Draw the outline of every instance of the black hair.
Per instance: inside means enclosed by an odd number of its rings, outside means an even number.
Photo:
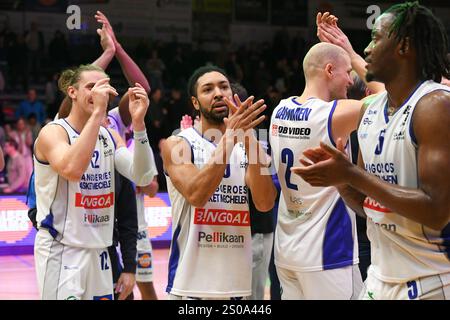
[[[367,87],[366,83],[359,77],[357,73],[352,71],[351,77],[352,76],[353,83],[354,84],[347,88],[347,98],[350,99],[361,100],[366,97]]]
[[[446,31],[439,19],[437,19],[429,9],[419,4],[419,1],[409,2],[394,5],[384,12],[391,13],[395,17],[389,31],[389,37],[393,32],[399,44],[409,37],[410,44],[415,48],[417,53],[418,69],[420,79],[425,80],[433,79],[436,82],[441,82],[441,77],[450,78],[450,61],[447,56],[448,46],[448,40]]]
[[[190,97],[192,96],[197,97],[197,82],[200,77],[207,73],[216,71],[222,74],[228,79],[228,77],[225,71],[221,68],[217,66],[211,65],[206,65],[208,66],[203,66],[196,69],[189,79],[187,88],[188,92],[188,96]]]
[[[243,101],[245,101],[248,97],[249,96],[247,91],[241,84],[236,82],[232,82],[230,85],[231,89],[233,93],[238,95],[240,100]]]

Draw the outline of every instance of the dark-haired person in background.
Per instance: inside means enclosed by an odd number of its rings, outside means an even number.
[[[450,218],[450,173],[448,166],[450,159],[450,97],[449,88],[440,84],[442,77],[450,78],[450,62],[447,57],[448,39],[442,23],[425,6],[409,2],[392,6],[376,20],[372,32],[372,40],[365,50],[367,66],[366,80],[376,80],[384,83],[387,91],[382,93],[366,104],[361,116],[358,132],[360,149],[358,166],[352,165],[342,151],[322,143],[320,148],[310,149],[307,157],[314,163],[291,169],[313,186],[336,186],[348,205],[360,214],[367,215],[368,236],[371,242],[371,263],[362,299],[450,299],[450,262],[449,258]]]

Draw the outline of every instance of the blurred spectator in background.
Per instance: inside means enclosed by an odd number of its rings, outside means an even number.
[[[164,124],[164,133],[163,137],[166,138],[170,136],[177,129],[179,129],[179,122],[183,115],[188,114],[189,116],[192,112],[192,109],[185,95],[182,94],[182,90],[174,86],[171,90],[170,95],[168,102],[164,104],[164,108],[166,111],[166,120]]]
[[[60,105],[64,97],[61,92],[58,88],[58,83],[59,73],[55,72],[47,77],[47,81],[45,85],[45,101],[47,108],[47,116],[51,119],[53,119],[58,111]]]
[[[37,98],[37,94],[35,88],[28,89],[27,99],[22,101],[19,106],[19,107],[16,111],[15,115],[18,120],[21,117],[27,118],[30,113],[34,113],[37,117],[38,122],[41,124],[46,120],[46,114],[44,106]]]
[[[163,79],[163,75],[166,68],[164,62],[160,59],[158,55],[158,51],[154,48],[151,52],[151,56],[146,62],[146,69],[149,75],[151,87],[153,87],[164,88]]]
[[[35,83],[39,82],[40,74],[40,70],[41,60],[43,56],[45,48],[44,47],[44,37],[43,33],[39,30],[37,22],[31,22],[30,29],[25,36],[25,43],[28,50],[28,54],[29,70],[32,76]]]
[[[23,156],[24,162],[25,174],[28,180],[29,176],[30,177],[33,170],[32,153],[32,149],[33,141],[32,133],[27,123],[23,117],[22,117],[17,120],[16,126],[16,130],[18,137],[18,149],[19,153]]]
[[[38,123],[36,116],[34,113],[30,113],[28,117],[27,118],[27,124],[31,132],[32,136],[32,141],[34,142],[37,137],[39,132],[42,127],[40,123]]]
[[[48,48],[49,57],[51,62],[52,70],[58,72],[64,68],[68,63],[69,52],[68,47],[67,41],[64,32],[63,34],[60,30],[56,30],[53,37],[50,42]]]
[[[7,186],[3,188],[2,192],[7,194],[12,193],[21,193],[26,192],[28,185],[28,181],[29,177],[27,177],[25,167],[24,159],[18,150],[18,146],[17,142],[13,139],[7,139],[5,143],[5,152],[8,156],[8,160],[6,170],[8,181]]]

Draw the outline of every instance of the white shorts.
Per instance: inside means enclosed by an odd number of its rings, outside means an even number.
[[[360,297],[361,300],[450,300],[450,273],[443,274],[424,277],[402,283],[388,283],[380,280],[374,276],[370,268],[365,283],[365,288]]]
[[[152,251],[152,247],[151,242],[148,236],[146,228],[138,231],[137,244],[137,257],[136,280],[138,282],[153,282],[153,274]]]
[[[67,246],[55,240],[45,229],[40,229],[37,234],[35,241],[34,252],[35,262],[40,298],[44,300],[113,300],[113,286],[111,264],[107,248],[101,249],[89,249]]]
[[[350,266],[328,270],[308,272],[302,272],[285,269],[286,268],[276,267],[282,290],[282,300],[350,300],[357,299],[363,288],[363,284],[358,265],[350,265]]]

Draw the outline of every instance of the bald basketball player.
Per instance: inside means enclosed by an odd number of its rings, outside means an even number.
[[[350,73],[352,69],[350,57],[346,51],[335,45],[327,43],[320,43],[313,46],[306,55],[303,62],[306,86],[302,94],[282,100],[272,113],[270,136],[274,164],[280,180],[281,191],[275,240],[275,262],[282,289],[282,299],[356,299],[362,288],[362,281],[358,266],[358,251],[354,213],[347,209],[335,187],[318,188],[312,187],[296,175],[291,175],[290,169],[302,155],[303,151],[317,145],[321,140],[333,145],[340,139],[346,143],[351,132],[356,129],[363,101],[346,99],[347,90],[353,83]]]

